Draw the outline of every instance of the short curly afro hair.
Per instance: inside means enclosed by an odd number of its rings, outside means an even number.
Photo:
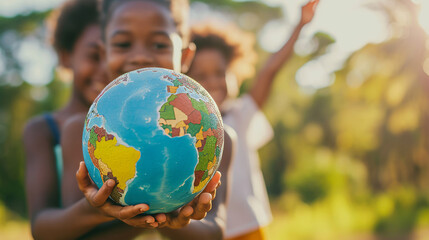
[[[227,62],[229,68],[235,75],[240,85],[243,80],[253,76],[255,72],[256,56],[254,49],[255,38],[253,34],[245,32],[241,30],[233,24],[223,24],[219,21],[210,20],[193,26],[191,30],[191,41],[196,45],[196,54],[200,51],[206,49],[211,49],[218,50],[224,57]]]
[[[98,0],[68,0],[58,9],[51,14],[48,20],[48,24],[51,30],[51,42],[56,51],[62,51],[73,52],[77,40],[88,26],[99,23]]]

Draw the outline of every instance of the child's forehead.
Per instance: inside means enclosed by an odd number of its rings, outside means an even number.
[[[162,4],[157,3],[153,1],[134,0],[132,1],[122,1],[113,8],[112,13],[112,18],[125,16],[137,13],[141,15],[146,14],[150,12],[154,15],[161,16],[167,20],[170,20],[174,22],[173,18],[172,13],[168,7]]]
[[[112,13],[112,15],[108,25],[124,25],[122,24],[131,25],[141,25],[143,28],[143,25],[155,25],[159,27],[176,28],[172,15],[168,8],[160,4],[150,1],[138,1],[125,1],[121,4],[116,6]]]

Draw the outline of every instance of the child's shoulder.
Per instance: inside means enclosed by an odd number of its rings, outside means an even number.
[[[61,144],[63,148],[63,150],[65,153],[70,146],[72,150],[74,146],[75,148],[75,144],[80,142],[79,139],[81,139],[85,121],[86,113],[78,113],[71,116],[67,119],[63,125],[61,140]]]
[[[40,140],[45,139],[45,140],[49,139],[53,139],[53,137],[48,118],[53,116],[52,115],[48,116],[48,114],[44,114],[33,117],[26,123],[26,125],[24,129],[24,142],[26,139],[31,140],[37,139]]]
[[[27,164],[38,164],[39,166],[44,165],[41,163],[49,164],[52,159],[52,151],[54,147],[58,142],[58,138],[53,131],[47,120],[45,115],[39,115],[29,120],[26,125],[23,132],[23,139],[24,149],[26,153]]]
[[[79,137],[81,136],[86,116],[86,113],[78,113],[69,117],[65,122],[62,130],[64,135],[62,139],[64,139],[64,137],[69,138],[75,135]]]

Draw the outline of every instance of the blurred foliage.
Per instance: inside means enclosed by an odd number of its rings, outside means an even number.
[[[426,239],[429,226],[429,194],[426,184],[429,180],[429,80],[421,65],[428,58],[427,37],[417,23],[415,6],[408,0],[393,0],[370,5],[388,19],[392,37],[385,42],[367,45],[351,54],[340,70],[334,73],[335,79],[332,85],[321,89],[304,89],[295,82],[295,73],[308,61],[317,59],[330,51],[335,39],[324,33],[316,33],[312,41],[317,43],[317,48],[307,56],[295,55],[281,71],[274,84],[269,101],[264,110],[273,126],[275,133],[274,139],[261,150],[261,162],[268,191],[272,201],[274,221],[268,228],[272,239]],[[22,79],[22,67],[15,53],[27,36],[34,36],[45,42],[46,31],[42,24],[47,12],[5,18],[0,16],[0,63],[6,67],[0,73],[0,171],[0,202],[4,203],[9,212],[0,211],[0,221],[16,215],[25,215],[24,176],[25,163],[21,136],[26,121],[34,115],[59,108],[68,97],[68,85],[56,78],[46,86],[31,86]],[[265,5],[260,1],[243,1],[223,0],[219,1],[193,0],[209,5],[216,10],[238,16],[249,13],[259,16],[261,25],[254,27],[255,34],[268,20],[281,18],[281,9]],[[259,48],[259,67],[269,55]],[[249,88],[251,80],[242,85],[242,92]],[[47,91],[45,98],[37,98],[38,94]]]
[[[29,33],[33,32],[33,30],[39,26],[42,21],[46,18],[49,13],[49,11],[45,11],[41,12],[32,12],[28,14],[21,15],[17,15],[13,17],[4,17],[0,16],[0,32],[4,32],[8,30],[11,30],[16,31],[20,33]]]
[[[64,103],[64,99],[67,95],[65,91],[67,87],[60,81],[56,79],[46,86],[32,86],[25,82],[22,76],[22,63],[18,60],[17,53],[23,41],[29,37],[35,37],[44,43],[46,31],[42,23],[48,14],[48,11],[45,12],[37,12],[26,15],[19,15],[12,17],[0,17],[0,63],[4,66],[4,70],[0,72],[0,167],[0,201],[13,211],[21,215],[26,215],[26,209],[24,189],[25,173],[25,158],[22,143],[22,132],[26,122],[33,116],[40,113],[56,109]],[[44,96],[47,91],[47,95],[40,100],[38,96]]]
[[[418,24],[415,6],[408,0],[394,0],[375,7],[389,19],[392,35],[389,40],[378,44],[369,44],[350,55],[340,71],[335,72],[335,82],[330,86],[310,94],[295,83],[294,74],[303,64],[316,56],[295,56],[285,68],[276,81],[270,101],[265,110],[273,125],[276,135],[274,140],[262,150],[262,163],[266,182],[271,198],[277,202],[274,206],[290,205],[277,213],[284,226],[289,223],[291,228],[279,230],[274,223],[271,230],[278,233],[275,239],[341,239],[351,234],[372,233],[383,239],[428,239],[427,233],[421,238],[414,236],[420,227],[428,227],[428,204],[429,198],[427,185],[429,174],[429,78],[423,71],[423,62],[429,57],[426,45],[428,38]],[[371,235],[362,235],[359,239],[373,239]]]
[[[237,15],[244,13],[255,13],[257,17],[262,19],[264,21],[272,19],[279,18],[282,16],[281,9],[280,7],[274,7],[267,5],[260,0],[244,0],[240,1],[228,0],[219,0],[215,1],[209,0],[192,0],[189,2],[193,3],[197,2],[207,4],[211,6],[215,10],[221,10],[225,12],[232,12]]]

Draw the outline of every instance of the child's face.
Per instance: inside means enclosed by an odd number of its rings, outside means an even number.
[[[202,85],[210,94],[217,104],[220,107],[227,97],[228,93],[226,79],[226,74],[228,69],[228,65],[226,60],[219,50],[213,49],[204,49],[200,50],[197,50],[195,57],[190,69],[187,74]]]
[[[99,45],[101,34],[99,25],[89,25],[84,31],[78,39],[75,44],[73,51],[70,55],[68,65],[72,69],[74,76],[74,88],[76,92],[86,103],[91,104],[97,96],[106,85],[105,79],[106,79],[105,71],[100,62],[100,56]]]
[[[122,4],[114,11],[106,27],[105,35],[106,43],[105,48],[108,72],[110,80],[114,79],[124,73],[144,67],[161,67],[180,71],[181,55],[181,40],[178,36],[176,27],[171,16],[171,12],[164,7],[152,2],[136,1],[130,1]]]

